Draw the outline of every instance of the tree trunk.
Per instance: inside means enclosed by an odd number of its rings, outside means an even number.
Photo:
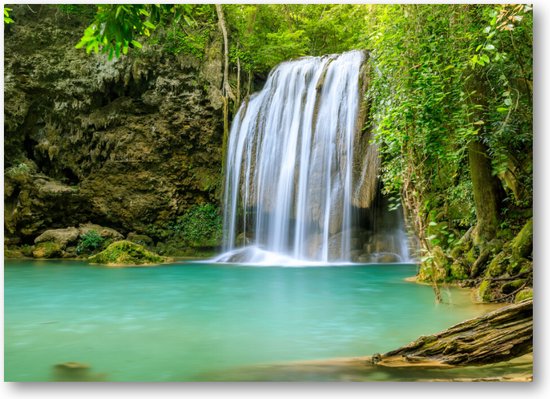
[[[532,352],[533,346],[533,300],[528,300],[504,307],[477,318],[465,321],[437,334],[421,337],[415,341],[405,346],[387,353],[379,357],[377,364],[382,366],[401,361],[414,364],[431,363],[436,363],[453,365],[486,364],[504,361]]]
[[[237,112],[240,105],[241,91],[241,71],[240,60],[237,56],[237,81],[236,94],[236,98],[234,108],[234,113],[236,113]]]
[[[478,141],[471,141],[468,147],[469,162],[474,198],[477,220],[475,231],[473,236],[475,245],[489,241],[495,237],[498,228],[499,218],[499,199],[498,182],[492,172],[492,168],[490,159],[487,153],[487,149],[485,145]]]
[[[222,91],[225,96],[234,99],[234,96],[231,89],[229,82],[229,57],[228,53],[229,51],[228,38],[225,20],[222,5],[220,4],[216,4],[216,8],[218,19],[218,24],[223,37],[224,47],[224,60],[223,83]]]

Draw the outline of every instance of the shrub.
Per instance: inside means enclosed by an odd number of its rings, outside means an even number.
[[[99,233],[93,230],[91,230],[81,236],[78,244],[76,250],[77,254],[87,253],[91,253],[98,249],[102,247],[105,241],[105,239],[99,235]]]

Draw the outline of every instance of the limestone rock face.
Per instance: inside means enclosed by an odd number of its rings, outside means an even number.
[[[158,45],[144,44],[143,49],[110,61],[103,55],[88,55],[81,49],[74,49],[89,21],[82,17],[64,14],[55,5],[34,5],[30,8],[24,5],[13,5],[12,17],[17,21],[5,32],[5,193],[6,237],[12,239],[17,238],[29,243],[46,230],[78,225],[90,221],[115,228],[126,234],[132,231],[142,234],[152,225],[162,229],[172,220],[194,204],[218,200],[222,177],[221,170],[223,125],[219,94],[221,74],[221,43],[214,37],[203,60],[184,54],[169,54]]]

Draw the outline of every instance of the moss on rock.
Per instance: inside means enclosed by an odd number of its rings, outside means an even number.
[[[516,259],[526,258],[530,257],[532,253],[533,239],[533,223],[531,218],[524,226],[511,243],[511,248],[512,256]]]
[[[533,297],[533,289],[531,288],[524,288],[516,294],[514,301],[516,303],[529,299],[532,299]]]
[[[487,268],[486,275],[492,277],[497,277],[503,275],[506,271],[509,263],[509,259],[504,251],[499,253],[492,259]]]
[[[23,258],[24,256],[24,254],[22,252],[22,251],[15,249],[4,249],[4,256],[6,259],[10,259]]]
[[[62,246],[58,243],[49,241],[47,242],[42,242],[37,244],[32,252],[33,258],[54,258],[59,257],[63,255],[63,251]]]
[[[517,290],[521,287],[525,285],[525,280],[520,279],[507,282],[502,285],[500,289],[503,294],[510,294]]]
[[[483,302],[488,302],[490,301],[492,297],[491,290],[491,282],[488,280],[483,280],[479,287],[478,286],[477,295],[478,299]]]
[[[165,263],[171,259],[156,254],[149,251],[140,245],[126,240],[123,240],[112,243],[103,251],[88,258],[91,263],[95,263],[118,266],[119,265],[141,265]]]

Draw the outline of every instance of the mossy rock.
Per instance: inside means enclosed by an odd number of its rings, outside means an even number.
[[[160,256],[146,249],[141,245],[125,240],[121,240],[111,244],[103,251],[88,258],[89,262],[109,265],[113,266],[130,265],[144,265],[164,263],[170,261],[170,258]]]
[[[520,273],[523,263],[523,262],[512,259],[511,259],[508,266],[507,265],[506,271],[510,276],[514,276]]]
[[[4,257],[7,259],[14,259],[21,258],[25,257],[21,250],[13,249],[4,249]]]
[[[532,272],[533,268],[533,262],[528,260],[524,260],[519,263],[520,268],[519,272],[521,273],[525,273]]]
[[[32,252],[33,258],[54,258],[63,256],[63,251],[62,246],[58,243],[49,241],[47,242],[42,242],[37,244]]]
[[[514,280],[503,284],[500,289],[502,293],[503,294],[510,294],[515,291],[517,290],[525,284],[525,280],[517,279],[519,280]]]
[[[489,277],[497,277],[503,275],[507,270],[509,263],[509,259],[504,251],[499,253],[492,259],[487,268],[486,275]]]
[[[491,282],[488,280],[483,280],[479,287],[478,286],[477,295],[478,299],[483,302],[490,302],[492,298],[491,286]]]
[[[464,258],[467,263],[472,264],[476,261],[479,255],[479,254],[476,247],[474,246],[472,246],[465,254]]]
[[[511,245],[512,256],[516,259],[527,258],[532,255],[533,239],[533,224],[531,218],[524,226],[514,239],[512,240]]]
[[[468,269],[463,263],[458,260],[455,260],[452,264],[450,269],[450,273],[452,278],[458,280],[463,280],[468,278],[469,277],[468,273]]]
[[[516,303],[529,299],[532,299],[533,297],[533,289],[531,288],[524,288],[516,294],[514,301]]]

